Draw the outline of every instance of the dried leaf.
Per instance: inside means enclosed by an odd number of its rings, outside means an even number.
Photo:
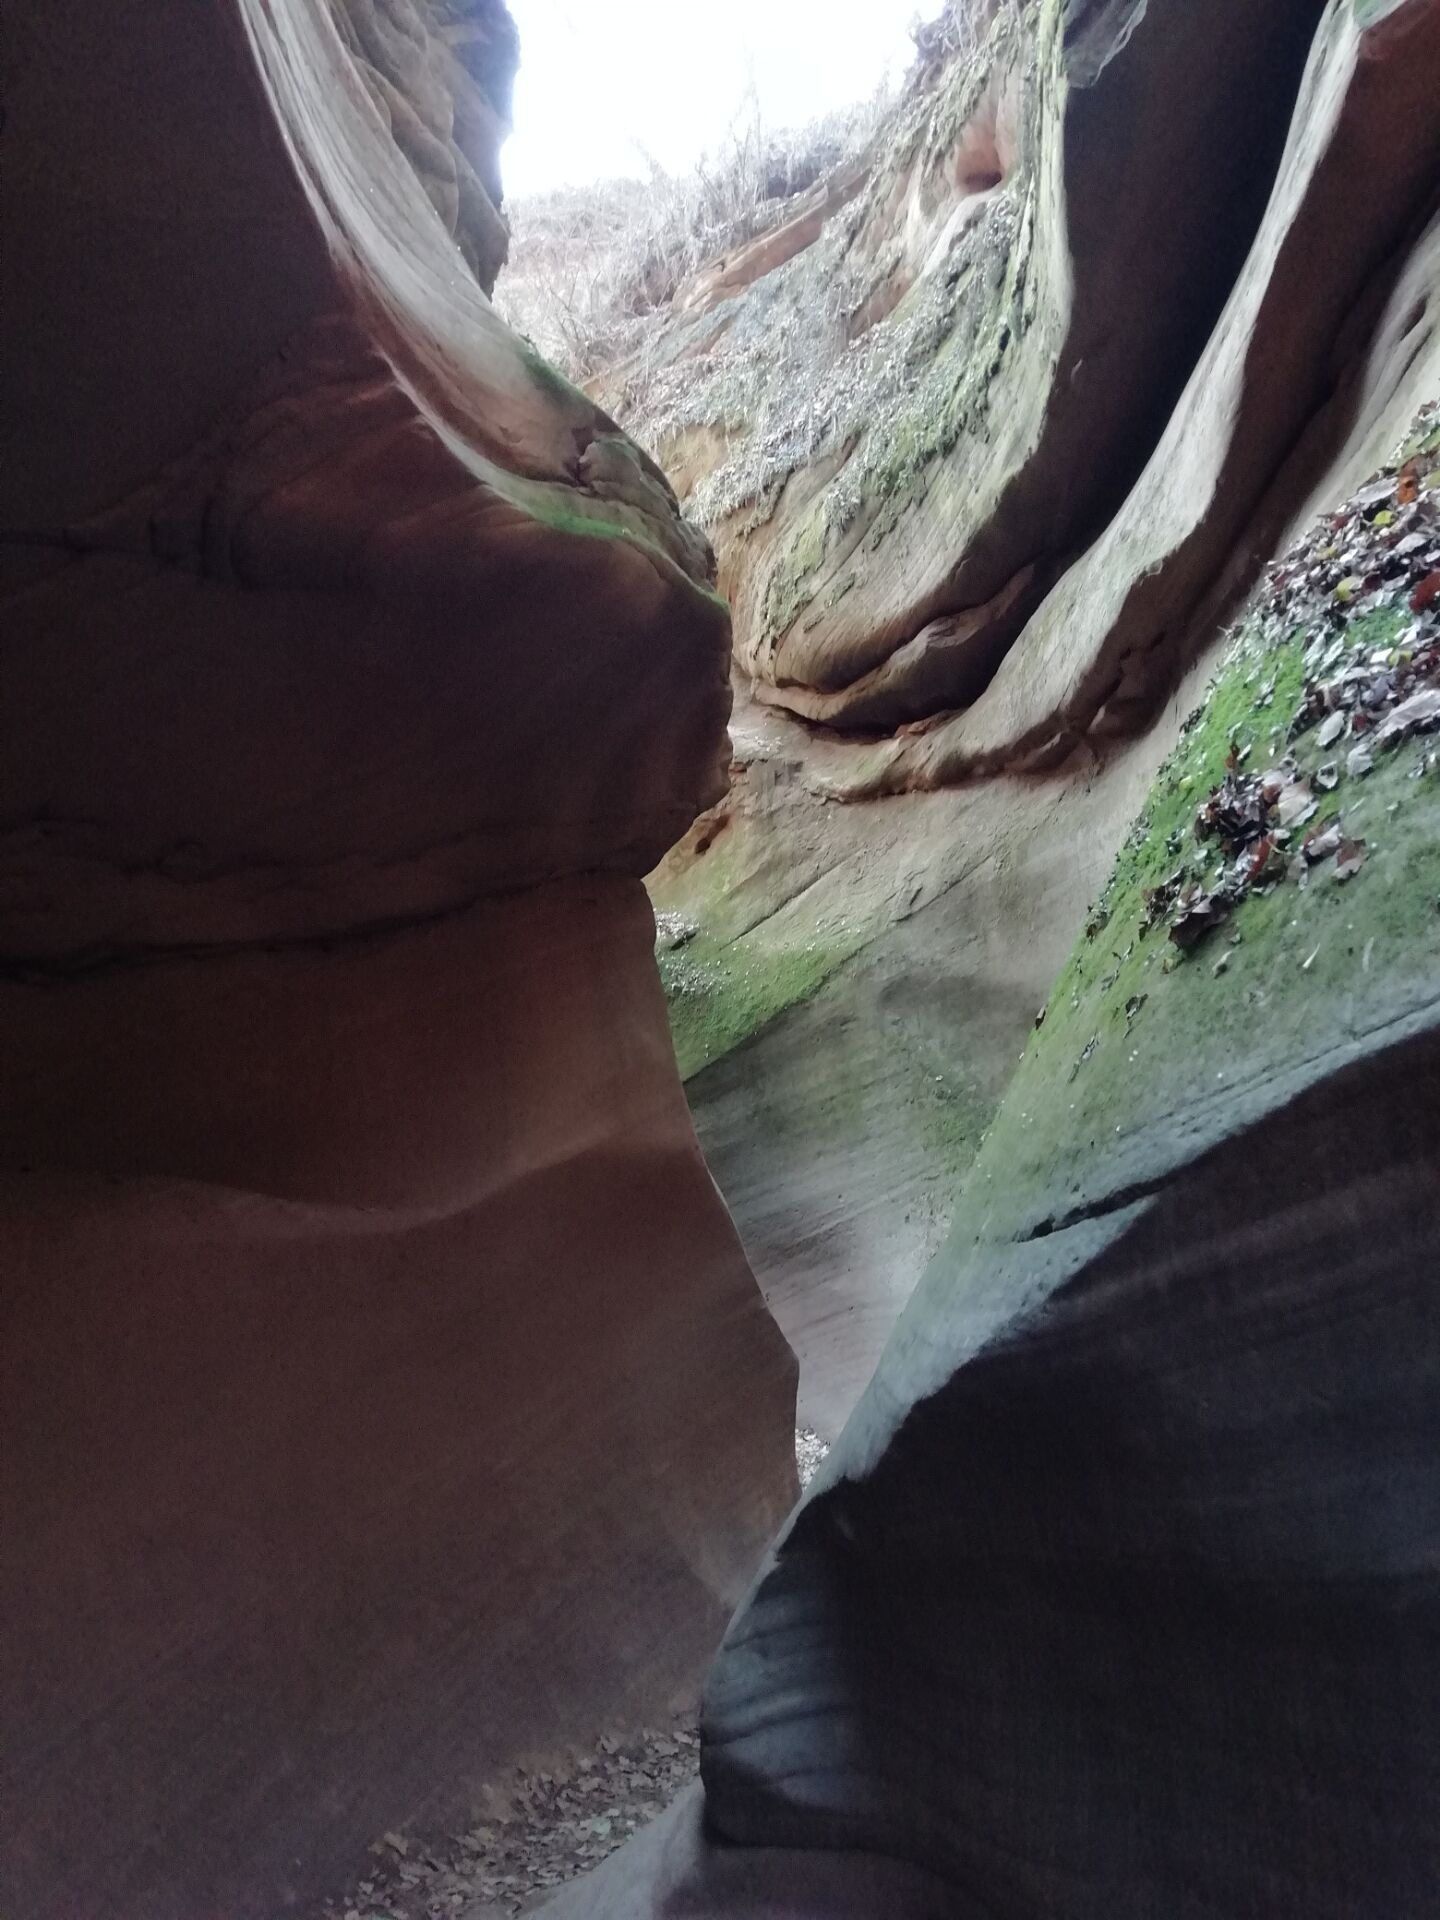
[[[1344,711],[1336,711],[1327,718],[1321,727],[1317,736],[1317,746],[1323,750],[1334,744],[1345,730],[1347,716]]]
[[[1342,829],[1338,822],[1332,822],[1322,829],[1313,830],[1302,845],[1303,857],[1311,864],[1317,864],[1337,852],[1344,838]]]
[[[1440,594],[1440,569],[1429,573],[1413,591],[1410,602],[1411,608],[1415,613],[1423,613],[1432,605]]]
[[[1267,833],[1236,863],[1235,880],[1242,886],[1255,884],[1273,865],[1283,869],[1283,858],[1278,854],[1273,836]]]
[[[1200,894],[1184,907],[1180,915],[1170,928],[1169,940],[1182,949],[1187,949],[1199,943],[1210,932],[1228,918],[1233,909],[1233,902],[1227,893],[1217,891]]]
[[[1343,838],[1337,850],[1335,872],[1337,880],[1346,881],[1358,873],[1364,864],[1366,856],[1366,841]]]
[[[1307,781],[1299,779],[1290,782],[1281,788],[1275,802],[1276,819],[1282,828],[1295,828],[1313,817],[1319,806]]]
[[[1381,723],[1375,734],[1375,746],[1382,749],[1393,747],[1413,733],[1440,725],[1440,688],[1425,688],[1413,694],[1390,712]]]
[[[1358,490],[1351,498],[1350,506],[1362,512],[1369,507],[1378,505],[1392,498],[1394,489],[1390,480],[1383,476],[1369,482]],[[1342,514],[1335,517],[1342,522],[1348,515]]]

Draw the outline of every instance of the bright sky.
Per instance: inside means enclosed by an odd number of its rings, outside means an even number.
[[[716,149],[744,106],[753,82],[764,126],[800,126],[829,110],[870,96],[883,78],[903,75],[912,53],[907,27],[917,13],[933,19],[941,0],[509,0],[521,34],[522,62],[515,103],[515,132],[504,153],[506,192],[516,197],[624,174],[646,176],[641,147],[672,172],[687,170],[704,152]]]

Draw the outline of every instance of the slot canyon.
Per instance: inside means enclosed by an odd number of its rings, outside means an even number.
[[[1440,0],[950,0],[853,146],[768,178],[753,219],[672,272],[651,256],[610,350],[567,368],[523,316],[548,254],[502,190],[522,37],[503,0],[9,0],[0,13],[0,1277],[0,1916],[17,1920],[1323,1920],[1425,1920],[1440,1900]],[[561,1800],[585,1846],[536,1876],[475,1862]]]

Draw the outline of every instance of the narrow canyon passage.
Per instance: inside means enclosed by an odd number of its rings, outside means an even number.
[[[1440,1890],[1440,1342],[1433,1278],[1440,1141],[1440,0],[936,0],[873,96],[785,132],[747,116],[700,162],[507,197],[505,156],[532,7],[478,0],[152,0],[140,13],[53,0],[0,21],[0,380],[0,1910],[33,1920],[646,1920],[1421,1916]],[[611,58],[656,61],[618,9]],[[816,15],[816,73],[846,30]]]

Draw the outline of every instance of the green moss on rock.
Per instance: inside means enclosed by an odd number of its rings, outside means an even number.
[[[658,962],[667,998],[673,1039],[682,1080],[687,1079],[744,1043],[782,1013],[810,998],[854,949],[819,937],[792,945],[764,946],[755,941],[719,945],[703,935],[675,953],[660,952]]]
[[[1097,908],[1060,977],[981,1152],[990,1187],[986,1231],[1022,1231],[1039,1216],[1083,1206],[1092,1191],[1146,1178],[1167,1151],[1224,1134],[1227,1107],[1436,998],[1440,915],[1440,776],[1434,738],[1419,737],[1378,758],[1368,776],[1342,777],[1312,825],[1341,816],[1346,834],[1367,842],[1363,868],[1345,880],[1333,860],[1308,866],[1295,834],[1286,878],[1243,897],[1232,917],[1188,953],[1171,944],[1163,924],[1146,931],[1147,892],[1197,851],[1192,825],[1198,808],[1223,777],[1233,742],[1252,747],[1247,765],[1260,770],[1284,757],[1304,675],[1304,636],[1296,633],[1269,645],[1253,627],[1242,633],[1174,753],[1162,769]],[[1392,612],[1351,621],[1347,640],[1360,653],[1392,643],[1407,616]],[[1334,759],[1309,730],[1292,743],[1303,768]]]

